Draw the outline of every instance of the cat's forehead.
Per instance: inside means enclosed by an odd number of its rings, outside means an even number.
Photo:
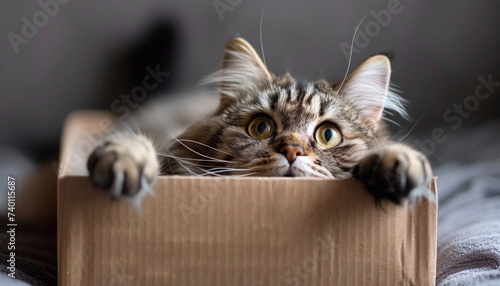
[[[317,124],[324,120],[341,121],[342,119],[343,102],[335,93],[332,88],[329,88],[324,82],[305,82],[285,81],[287,82],[278,83],[251,96],[240,105],[240,112],[251,115],[258,113],[266,113],[275,119],[281,126],[285,130],[291,130],[307,128],[312,124]]]
[[[274,106],[270,106],[275,110],[290,113],[298,112],[301,114],[313,116],[324,116],[332,106],[334,106],[338,103],[338,99],[333,92],[329,92],[321,89],[314,83],[310,82],[295,82],[291,84],[279,86],[274,90],[274,95],[278,98],[270,98],[278,101]],[[261,100],[267,100],[265,97]]]

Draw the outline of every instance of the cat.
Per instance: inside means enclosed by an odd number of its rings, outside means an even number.
[[[432,178],[432,170],[428,159],[420,152],[404,144],[389,139],[383,117],[384,111],[407,116],[402,98],[393,91],[390,85],[391,64],[388,56],[378,55],[369,58],[340,82],[333,83],[323,80],[312,82],[302,82],[294,80],[291,75],[277,76],[270,72],[250,44],[241,38],[234,38],[227,43],[221,69],[209,77],[205,82],[219,85],[220,101],[212,115],[191,125],[183,134],[172,140],[170,144],[154,144],[151,136],[131,133],[110,135],[99,144],[89,157],[87,167],[93,184],[105,190],[114,198],[133,197],[153,186],[159,174],[230,176],[274,176],[340,178],[355,178],[361,180],[377,200],[387,199],[399,204],[406,198],[415,199],[423,194]]]

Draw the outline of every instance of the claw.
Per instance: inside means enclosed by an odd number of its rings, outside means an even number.
[[[377,184],[376,183],[376,178],[379,172],[381,163],[381,157],[378,153],[373,160],[372,165],[369,171],[370,172],[369,175],[368,182],[373,185]]]
[[[400,192],[407,189],[407,173],[406,175],[407,170],[405,164],[401,164],[398,160],[395,165],[394,173],[394,177],[395,176],[393,180],[397,186],[397,190],[395,190],[395,191],[399,190]]]
[[[115,172],[117,171],[114,172],[115,178],[113,184],[109,191],[112,198],[120,198],[122,194],[122,190],[124,182],[124,173],[122,172]]]

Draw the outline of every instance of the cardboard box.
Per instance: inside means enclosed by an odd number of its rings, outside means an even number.
[[[58,191],[58,229],[59,285],[222,285],[273,285],[434,285],[436,272],[436,205],[426,201],[409,210],[407,206],[398,206],[384,201],[381,208],[376,207],[373,198],[364,189],[361,183],[354,180],[330,180],[310,178],[225,178],[168,176],[160,177],[156,186],[156,195],[145,197],[140,215],[127,201],[112,201],[102,190],[94,189],[85,175],[85,155],[91,150],[90,144],[107,128],[112,119],[109,114],[92,111],[77,111],[68,118],[64,132]],[[431,186],[435,191],[435,180]]]

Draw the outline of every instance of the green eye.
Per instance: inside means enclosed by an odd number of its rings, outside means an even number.
[[[338,129],[334,126],[330,124],[325,124],[317,128],[315,135],[316,141],[320,143],[322,145],[327,148],[332,148],[337,146],[341,143],[342,139],[342,138]]]
[[[256,118],[250,123],[248,127],[248,134],[255,138],[261,140],[269,138],[273,133],[274,131],[274,123],[269,118],[265,117],[260,117]]]

